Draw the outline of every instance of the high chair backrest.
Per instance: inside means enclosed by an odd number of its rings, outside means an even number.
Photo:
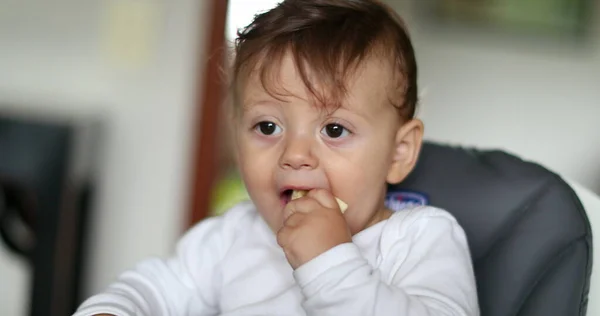
[[[482,151],[452,147],[431,143],[425,143],[416,169],[401,185],[389,187],[389,191],[408,190],[425,194],[429,204],[446,209],[455,216],[466,232],[472,254],[478,289],[481,316],[509,316],[586,315],[592,265],[592,233],[587,215],[576,193],[563,179],[539,165],[525,161],[501,151]]]

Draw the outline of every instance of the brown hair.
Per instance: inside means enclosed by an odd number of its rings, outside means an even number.
[[[414,51],[403,21],[393,10],[376,0],[285,0],[271,10],[256,16],[252,23],[243,29],[239,30],[235,45],[235,54],[232,83],[234,104],[239,104],[237,87],[243,78],[248,76],[254,70],[258,71],[262,85],[270,94],[275,95],[269,85],[276,81],[273,77],[285,54],[291,53],[301,78],[309,91],[322,104],[339,106],[340,101],[345,96],[347,79],[355,72],[365,58],[373,56],[388,58],[394,65],[394,76],[397,86],[389,102],[399,109],[402,119],[410,119],[414,117],[417,100],[417,68]],[[327,95],[318,92],[310,78],[317,78],[321,86],[327,88]]]

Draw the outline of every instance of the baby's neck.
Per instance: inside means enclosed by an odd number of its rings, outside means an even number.
[[[367,229],[372,226],[382,221],[384,221],[390,218],[393,213],[391,210],[385,207],[383,207],[377,212],[376,212],[368,223],[361,231]],[[356,232],[352,234],[354,235],[360,232],[360,231]]]

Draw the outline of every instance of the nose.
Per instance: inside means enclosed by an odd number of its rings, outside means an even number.
[[[279,164],[284,169],[291,169],[298,170],[305,169],[310,170],[315,169],[318,165],[318,160],[314,152],[313,143],[309,136],[303,136],[301,137],[295,137],[287,141],[284,151],[280,158]]]

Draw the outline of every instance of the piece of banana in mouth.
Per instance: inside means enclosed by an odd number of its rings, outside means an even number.
[[[300,198],[304,196],[309,192],[305,190],[293,190],[291,197],[291,200],[296,200],[294,199]],[[348,206],[345,202],[336,197],[335,198],[335,199],[342,213],[346,213],[344,212],[347,210]]]

